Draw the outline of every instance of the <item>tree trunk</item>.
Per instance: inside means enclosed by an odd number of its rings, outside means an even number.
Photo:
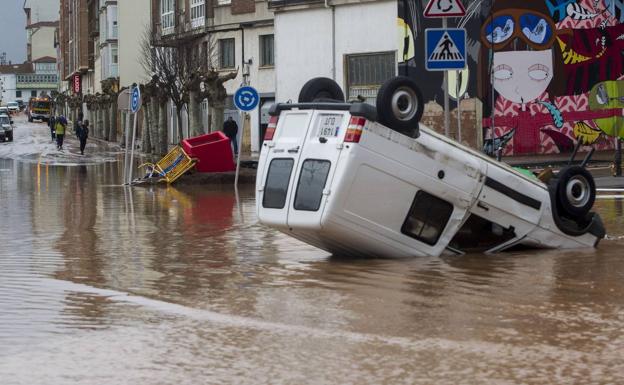
[[[204,134],[201,112],[201,103],[197,101],[197,92],[192,91],[189,95],[189,128],[190,136],[195,137]]]
[[[126,144],[126,139],[125,141],[126,136],[126,132],[125,130],[127,129],[126,124],[126,120],[127,112],[123,112],[122,114],[121,112],[121,118],[122,122],[121,123],[122,127],[121,134],[120,142],[121,146],[125,148]]]
[[[168,153],[168,137],[167,106],[166,102],[159,104],[159,136],[158,134],[159,140],[159,147],[158,151],[159,155],[163,156]]]
[[[183,106],[176,108],[177,124],[178,143],[181,143],[184,138],[183,131],[183,126],[181,116],[182,118],[182,111],[181,111]]]
[[[97,106],[94,106],[93,113],[92,127],[93,135],[95,138],[99,138],[99,135],[98,114],[99,116],[98,111],[99,110]]]
[[[150,153],[157,154],[159,149],[159,123],[160,125],[159,117],[159,106],[157,100],[153,99],[152,100],[147,107],[151,110],[149,115],[150,119],[149,131],[150,129],[151,146]]]
[[[224,106],[217,106],[211,108],[211,131],[214,132],[221,130],[223,126],[224,120]]]
[[[110,108],[110,124],[109,137],[109,141],[114,142],[118,141],[117,140],[117,129],[118,125],[117,118],[117,105],[114,103],[112,103],[109,108]]]
[[[107,105],[102,109],[103,115],[103,127],[104,131],[103,134],[103,138],[108,141],[110,138],[110,125],[111,127],[110,121],[109,106]]]
[[[149,124],[150,126],[149,120],[150,120],[148,104],[146,107],[144,104],[142,111],[143,111],[142,128],[141,133],[142,131],[142,146],[141,146],[143,153],[147,154],[151,154],[151,142]]]

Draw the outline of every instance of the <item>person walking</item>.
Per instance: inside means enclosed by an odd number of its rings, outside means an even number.
[[[223,125],[223,131],[225,135],[229,138],[232,144],[235,157],[238,153],[238,145],[237,140],[238,126],[237,124],[230,115]]]
[[[56,138],[55,133],[55,126],[56,120],[55,116],[51,116],[48,122],[49,127],[50,129],[52,142],[54,142]]]
[[[67,122],[66,118],[64,116],[60,116],[56,121],[55,126],[57,145],[57,150],[62,150],[64,136],[65,134]]]
[[[85,120],[78,128],[77,131],[77,135],[80,142],[80,149],[81,155],[84,155],[84,151],[89,133],[89,120]]]
[[[74,131],[78,140],[80,140],[80,136],[79,136],[78,132],[82,125],[84,116],[82,112],[80,112],[79,114],[78,112],[78,117],[76,121],[74,123]]]

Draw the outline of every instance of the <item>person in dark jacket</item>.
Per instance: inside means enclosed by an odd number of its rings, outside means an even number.
[[[77,119],[74,123],[74,129],[77,139],[80,140],[80,135],[79,137],[78,131],[82,125],[84,116],[82,112],[80,112]]]
[[[55,132],[55,128],[56,118],[53,116],[51,116],[48,122],[48,123],[50,129],[52,142],[54,142],[56,138]]]
[[[84,151],[89,133],[89,120],[85,120],[85,121],[78,125],[76,129],[76,134],[80,142],[80,149],[81,155],[84,155]]]
[[[238,146],[237,141],[238,125],[230,115],[223,125],[223,131],[225,135],[229,138],[232,144],[235,157],[238,153]]]

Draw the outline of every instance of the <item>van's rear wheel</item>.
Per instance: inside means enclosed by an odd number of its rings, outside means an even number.
[[[424,103],[422,94],[414,80],[403,76],[399,76],[388,80],[383,84],[378,93],[376,103],[378,116],[381,123],[405,135],[415,138],[419,137],[419,123],[424,111]]]
[[[570,166],[562,169],[558,174],[557,197],[561,208],[568,217],[573,218],[583,218],[591,209],[595,201],[596,194],[595,183],[593,177],[585,168],[578,166]]]
[[[309,103],[324,99],[339,102],[344,102],[345,100],[344,93],[338,84],[332,79],[322,77],[318,77],[312,79],[305,83],[300,92],[298,100],[299,103]]]

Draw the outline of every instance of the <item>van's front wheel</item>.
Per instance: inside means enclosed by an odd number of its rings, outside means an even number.
[[[376,105],[380,122],[390,128],[410,137],[415,138],[419,137],[419,123],[424,111],[424,103],[422,94],[414,80],[403,76],[399,76],[388,80],[382,86],[378,92]]]

